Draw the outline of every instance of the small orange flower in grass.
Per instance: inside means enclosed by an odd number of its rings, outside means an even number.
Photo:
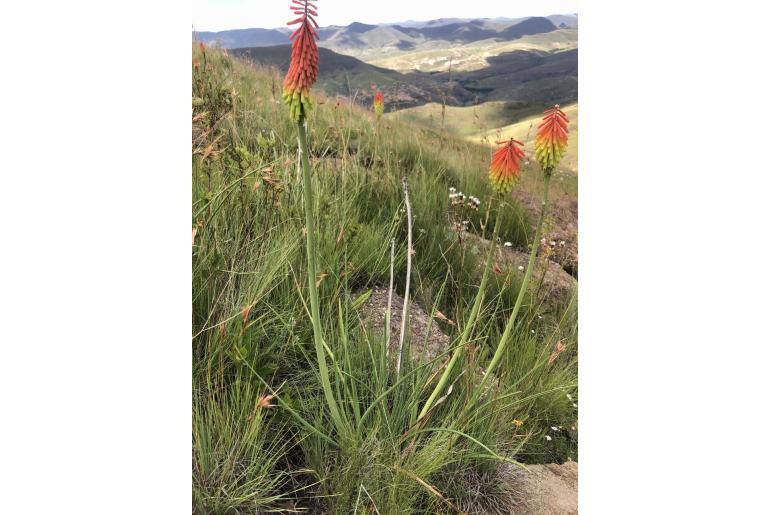
[[[524,153],[521,149],[522,143],[512,138],[507,141],[498,141],[497,145],[505,145],[497,150],[496,150],[492,158],[489,175],[493,190],[498,193],[505,194],[509,193],[518,179],[520,174],[520,163]]]
[[[549,357],[548,364],[550,365],[554,363],[561,353],[565,351],[567,347],[563,344],[561,340],[559,340],[556,345],[556,347]]]
[[[376,114],[378,119],[384,112],[384,99],[383,95],[380,91],[376,91],[373,101],[373,109]]]
[[[268,408],[275,407],[275,405],[270,403],[271,401],[274,397],[274,395],[265,395],[260,397],[256,405],[260,408]]]
[[[293,40],[290,65],[284,81],[284,101],[290,106],[292,119],[296,121],[307,115],[312,105],[310,95],[310,89],[318,76],[318,48],[316,42],[319,38],[315,30],[318,26],[313,16],[317,16],[316,5],[308,0],[292,0],[291,9],[297,18],[287,23],[289,25],[300,24],[298,28],[290,35],[289,39]]]
[[[568,119],[565,113],[560,109],[559,104],[553,107],[545,110],[543,119],[538,128],[535,143],[535,156],[543,170],[550,171],[556,166],[562,157],[567,146],[568,134]]]

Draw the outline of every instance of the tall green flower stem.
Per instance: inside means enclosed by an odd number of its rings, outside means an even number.
[[[473,306],[463,329],[458,345],[455,349],[438,383],[423,407],[418,417],[418,420],[423,418],[429,411],[438,396],[443,390],[449,380],[451,373],[467,344],[472,329],[479,313],[487,283],[491,266],[496,249],[498,232],[500,224],[501,214],[498,209],[490,247],[488,251],[486,262],[480,285],[475,298]]]
[[[313,212],[313,192],[311,180],[311,171],[308,157],[307,130],[305,116],[300,116],[297,127],[301,166],[303,175],[303,181],[308,274],[308,285],[310,296],[311,314],[316,356],[324,394],[333,420],[339,431],[344,429],[341,415],[332,390],[326,360],[321,322],[320,318],[318,288],[316,282],[316,254],[315,231]]]
[[[543,196],[540,214],[525,274],[512,312],[508,320],[495,353],[477,389],[477,397],[481,393],[488,379],[492,374],[502,358],[506,347],[510,338],[513,327],[527,290],[536,259],[537,250],[540,242],[542,226],[547,209],[549,185],[552,173],[552,168],[547,168],[544,172],[544,183]]]

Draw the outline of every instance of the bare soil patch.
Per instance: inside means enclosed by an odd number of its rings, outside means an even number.
[[[412,359],[418,361],[424,356],[424,361],[429,361],[435,358],[449,347],[450,341],[449,337],[443,333],[435,320],[431,320],[430,314],[425,312],[419,305],[410,299],[408,310],[408,325],[411,348],[410,352]],[[362,307],[363,320],[373,329],[385,332],[385,314],[387,310],[388,298],[388,287],[376,287]],[[392,355],[397,351],[401,328],[404,298],[393,291],[391,307],[389,347]]]
[[[578,511],[578,463],[573,461],[569,461],[561,465],[555,464],[533,465],[528,466],[526,471],[511,464],[505,464],[506,467],[514,467],[512,474],[513,490],[517,492],[514,504],[514,515],[576,515]]]

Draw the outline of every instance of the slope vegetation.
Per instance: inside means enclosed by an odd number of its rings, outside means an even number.
[[[488,363],[523,280],[518,269],[497,258],[470,341],[463,347],[458,342],[478,288],[487,245],[476,245],[468,235],[484,240],[499,219],[501,239],[524,249],[532,236],[529,217],[513,198],[494,203],[486,176],[491,151],[486,147],[407,123],[381,119],[349,102],[328,100],[321,92],[308,123],[313,196],[305,191],[297,175],[297,129],[281,100],[282,70],[261,67],[210,48],[204,56],[195,46],[192,100],[192,467],[194,513],[266,513],[271,512],[421,514],[466,512],[514,513],[516,491],[499,465],[500,461],[549,462],[578,458],[570,429],[577,415],[577,334],[573,296],[558,303],[545,302],[535,278],[526,294],[523,310],[497,372],[478,403],[467,403],[481,369]],[[375,288],[388,287],[392,267],[396,294],[406,299],[407,255],[412,257],[410,298],[446,336],[450,346],[430,363],[405,352],[400,375],[393,371],[382,332],[367,325],[360,311]],[[321,317],[332,392],[339,407],[341,423],[333,421],[321,388],[307,309],[309,280],[318,285]],[[449,376],[448,388],[419,422],[416,418],[453,348],[463,348],[463,356]],[[318,267],[316,278],[307,276],[304,201],[311,200]],[[480,198],[478,209],[448,198],[449,186]],[[407,252],[407,209],[402,181],[406,181],[413,218],[413,252]],[[538,169],[525,164],[521,189],[537,182]],[[424,342],[406,340],[405,351]]]

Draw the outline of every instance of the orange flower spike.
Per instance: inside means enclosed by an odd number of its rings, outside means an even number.
[[[376,91],[373,102],[373,109],[376,114],[378,119],[381,117],[384,112],[384,99],[383,95],[380,91]]]
[[[559,163],[566,149],[568,138],[568,119],[565,113],[557,105],[546,110],[542,121],[539,125],[535,141],[535,156],[543,170],[551,170]]]
[[[306,0],[292,0],[291,10],[298,17],[286,25],[300,25],[288,38],[293,41],[292,46],[290,66],[284,81],[283,99],[290,107],[292,119],[298,122],[307,115],[312,107],[310,89],[316,80],[318,73],[318,48],[316,42],[319,38],[315,30],[318,26],[314,18],[317,14],[317,8],[313,2]]]
[[[489,175],[491,184],[494,191],[501,194],[507,194],[511,191],[520,174],[520,164],[524,154],[520,147],[524,144],[510,137],[509,141],[501,141],[496,143],[504,146],[495,151],[491,162]]]

